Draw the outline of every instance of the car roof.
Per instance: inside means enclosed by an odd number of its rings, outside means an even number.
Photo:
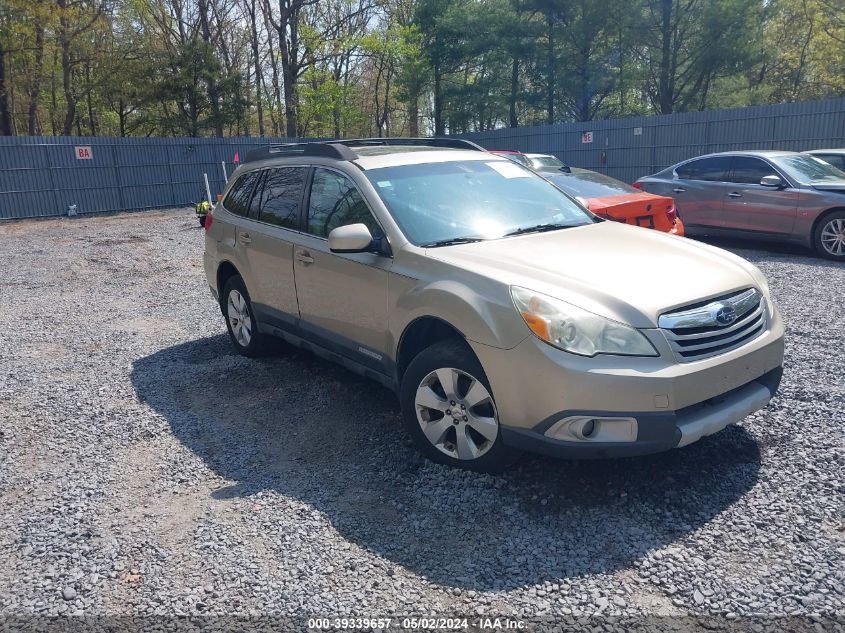
[[[533,158],[556,158],[555,156],[551,154],[539,153],[527,153],[526,156]]]
[[[734,151],[719,152],[696,156],[677,163],[680,164],[693,160],[705,158],[725,156],[754,156],[763,158],[766,157],[792,156],[801,154],[800,152],[781,150],[736,150]]]
[[[832,148],[828,149],[822,149],[808,150],[803,153],[814,154],[820,153],[823,154],[845,154],[845,148]]]

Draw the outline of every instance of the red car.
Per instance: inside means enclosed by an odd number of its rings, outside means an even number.
[[[684,230],[683,224],[677,213],[673,198],[656,195],[636,189],[622,182],[600,173],[582,169],[573,168],[571,173],[542,173],[545,178],[567,193],[583,202],[591,212],[603,218],[683,236]]]

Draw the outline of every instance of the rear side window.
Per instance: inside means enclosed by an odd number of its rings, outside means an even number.
[[[300,204],[307,171],[306,167],[284,167],[266,170],[261,197],[259,219],[264,222],[292,229],[298,229]]]
[[[769,175],[777,175],[775,170],[763,160],[757,158],[744,156],[738,156],[733,159],[732,170],[730,181],[734,183],[745,184],[759,184],[762,178]]]
[[[310,193],[307,225],[309,233],[326,238],[333,229],[341,226],[358,223],[366,224],[375,239],[383,237],[384,233],[370,211],[358,189],[350,179],[337,172],[319,168],[315,170]]]
[[[254,171],[243,175],[235,182],[227,194],[223,202],[224,207],[229,211],[237,215],[248,216],[249,214],[250,203],[255,185],[260,176],[260,172]]]
[[[726,156],[721,156],[691,161],[675,169],[680,179],[691,180],[723,182],[727,180],[727,174],[730,167],[730,157]]]

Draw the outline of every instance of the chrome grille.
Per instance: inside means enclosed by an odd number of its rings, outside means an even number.
[[[679,361],[686,362],[703,359],[733,350],[754,339],[766,330],[767,312],[761,293],[753,288],[689,306],[659,316],[658,324]]]

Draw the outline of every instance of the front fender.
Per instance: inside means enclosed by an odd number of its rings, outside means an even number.
[[[403,333],[416,320],[423,317],[433,317],[441,319],[459,331],[469,340],[499,349],[512,349],[531,334],[513,306],[508,287],[503,284],[476,277],[471,284],[463,280],[440,280],[424,282],[402,278],[406,288],[398,289],[390,322],[390,329],[395,351]]]

